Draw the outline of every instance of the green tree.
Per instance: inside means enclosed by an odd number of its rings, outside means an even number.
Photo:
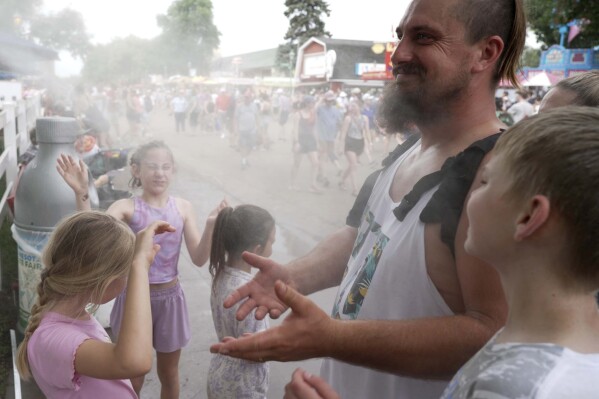
[[[37,14],[31,19],[30,26],[30,36],[38,41],[42,45],[58,50],[66,50],[72,55],[83,59],[90,47],[90,38],[86,30],[85,24],[82,15],[77,11],[66,8],[54,14]]]
[[[36,12],[39,7],[42,3],[42,0],[0,0],[0,31],[16,33],[23,33],[25,25]]]
[[[156,70],[156,60],[158,56],[154,50],[156,47],[155,40],[142,39],[134,36],[116,39],[109,43],[104,45],[98,45],[91,48],[86,58],[82,71],[83,80],[98,84],[103,84],[116,82],[121,83],[135,83],[141,81]]]
[[[522,67],[531,67],[535,68],[539,66],[540,62],[541,50],[533,48],[526,47],[523,52],[520,63]]]
[[[214,50],[218,47],[220,41],[219,37],[220,33],[213,22],[212,2],[208,0],[175,0],[168,9],[166,14],[157,16],[157,23],[163,30],[157,45],[163,50],[165,66],[169,74],[177,73],[186,75],[190,68],[196,68],[199,74],[208,74]]]
[[[591,22],[587,24],[579,35],[569,44],[565,43],[567,47],[576,48],[587,48],[595,46],[599,44],[599,2],[588,0],[525,0],[526,7],[529,26],[537,36],[538,40],[548,46],[560,43],[560,38],[559,27],[564,25],[575,19],[586,19]]]
[[[284,14],[289,20],[289,27],[284,37],[286,42],[278,47],[276,63],[279,69],[284,70],[292,70],[295,65],[297,54],[296,48],[312,37],[331,37],[331,35],[325,28],[325,24],[323,20],[323,14],[330,17],[330,10],[327,2],[323,0],[285,0],[286,9]]]

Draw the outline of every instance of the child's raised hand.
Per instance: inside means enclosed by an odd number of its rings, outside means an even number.
[[[83,195],[88,193],[88,170],[86,164],[81,160],[77,161],[70,155],[61,154],[57,161],[57,165],[56,167],[58,172],[73,191],[78,195]]]
[[[134,261],[139,260],[143,262],[148,269],[152,263],[156,254],[160,248],[159,244],[154,244],[153,239],[155,235],[170,232],[174,232],[176,229],[168,223],[163,221],[155,221],[144,229],[137,233],[136,239]]]
[[[214,225],[215,222],[218,215],[224,208],[229,207],[229,205],[225,197],[223,199],[218,205],[218,206],[209,213],[206,223],[210,225]]]

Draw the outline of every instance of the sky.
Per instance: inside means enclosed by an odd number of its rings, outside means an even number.
[[[288,27],[288,20],[283,14],[285,9],[284,0],[212,0],[215,25],[221,33],[220,55],[225,56],[272,48],[283,42],[283,37]],[[43,0],[43,11],[48,12],[55,12],[66,7],[79,11],[83,16],[88,32],[92,37],[92,43],[99,44],[110,42],[114,38],[132,35],[144,38],[153,38],[161,32],[156,23],[156,15],[165,13],[173,0]],[[409,4],[409,0],[327,0],[332,14],[325,19],[326,29],[331,33],[333,38],[380,41],[388,41],[393,39],[393,32]],[[82,63],[72,59],[65,53],[60,53],[61,61],[56,64],[56,73],[60,76],[66,76],[78,73]]]

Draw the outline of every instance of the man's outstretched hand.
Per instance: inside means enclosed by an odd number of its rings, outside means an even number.
[[[243,320],[256,308],[255,319],[262,320],[268,313],[272,319],[278,318],[288,307],[281,302],[275,293],[274,288],[276,281],[280,280],[288,284],[291,284],[289,273],[285,267],[271,260],[249,252],[244,252],[242,256],[244,260],[259,271],[251,281],[242,286],[237,289],[226,298],[224,302],[224,307],[229,308],[233,306],[237,303],[246,300],[239,306],[236,316],[238,320]]]
[[[255,334],[247,334],[238,338],[226,337],[221,342],[210,347],[211,352],[258,362],[273,360],[280,361],[294,361],[327,356],[328,351],[335,339],[335,322],[312,301],[281,281],[277,281],[274,287],[278,300],[286,307],[290,307],[292,311],[283,321],[280,325]]]
[[[298,368],[293,372],[292,379],[285,387],[285,392],[284,399],[339,399],[339,396],[327,382],[321,378]]]

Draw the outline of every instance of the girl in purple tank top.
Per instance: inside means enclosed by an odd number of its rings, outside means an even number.
[[[38,297],[32,309],[24,339],[18,349],[17,366],[21,376],[25,379],[33,378],[48,399],[78,398],[138,398],[129,379],[149,371],[152,365],[152,325],[147,272],[158,248],[153,242],[154,235],[175,230],[165,222],[154,222],[135,236],[125,224],[102,212],[89,211],[77,213],[62,220],[55,229],[42,255],[44,267],[37,289]],[[129,283],[129,293],[120,340],[113,344],[106,332],[90,313],[89,306],[92,310],[116,297],[123,289]]]
[[[176,227],[176,233],[166,236],[156,238],[155,242],[161,246],[161,250],[150,267],[149,277],[153,324],[153,344],[157,354],[157,371],[161,384],[161,397],[179,398],[178,366],[181,350],[190,341],[190,329],[186,301],[178,279],[178,259],[183,237],[193,263],[199,267],[206,263],[210,255],[211,238],[215,220],[219,211],[228,204],[224,200],[208,216],[203,233],[198,228],[196,215],[190,202],[184,199],[170,196],[168,190],[175,168],[173,153],[163,142],[154,141],[139,147],[132,156],[130,163],[132,176],[131,186],[135,188],[139,187],[143,190],[140,196],[117,201],[110,206],[106,212],[127,223],[134,232],[142,229],[154,220],[163,220]],[[85,164],[81,161],[77,162],[69,156],[61,156],[58,161],[58,170],[76,195],[78,209],[90,209],[87,186],[88,174]],[[127,294],[127,289],[116,298],[111,314],[110,320],[112,330],[117,338],[120,334],[122,317]],[[139,394],[143,385],[145,375],[131,380],[135,391]]]

